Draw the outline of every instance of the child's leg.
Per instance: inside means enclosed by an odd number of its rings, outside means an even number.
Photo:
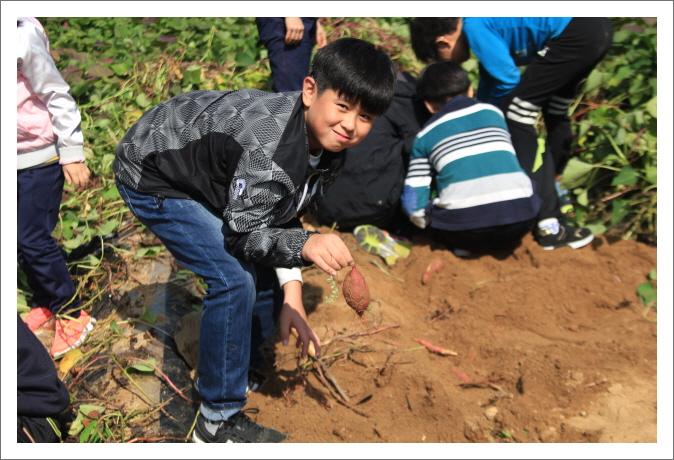
[[[56,314],[64,305],[69,304],[61,313],[71,310],[78,310],[69,314],[75,317],[79,317],[80,300],[75,297],[75,288],[61,251],[51,234],[57,222],[63,188],[64,178],[62,168],[58,163],[40,168],[17,171],[17,196],[18,200],[17,219],[18,230],[17,235],[17,256],[20,267],[26,274],[28,283],[34,293],[31,306],[46,308]]]
[[[275,272],[272,268],[256,266],[257,282],[257,296],[253,312],[253,319],[251,335],[251,346],[250,369],[256,369],[262,367],[266,364],[265,360],[260,348],[273,332],[283,304],[284,295],[278,283],[278,279]]]
[[[546,150],[543,156],[543,166],[536,171],[533,171],[538,146],[537,135],[534,125],[539,112],[556,98],[561,102],[565,99],[570,99],[569,88],[575,90],[577,86],[591,71],[608,50],[612,37],[610,22],[607,18],[574,18],[561,35],[550,43],[544,54],[536,58],[525,70],[518,85],[500,104],[505,116],[515,149],[521,166],[537,184],[537,192],[543,200],[539,220],[551,217],[561,218],[557,194],[554,187],[555,177],[555,161],[552,150],[558,158],[564,142],[568,140],[568,134],[559,132],[551,125],[555,147]],[[563,117],[557,120],[562,123],[561,129],[568,130],[570,125],[564,122]]]
[[[164,244],[174,257],[187,268],[203,278],[208,287],[205,295],[200,330],[199,364],[199,390],[203,398],[201,413],[206,419],[215,421],[226,419],[246,405],[247,374],[249,367],[252,312],[255,299],[255,273],[253,265],[236,259],[227,252],[224,233],[227,229],[218,213],[206,205],[192,200],[154,197],[137,193],[118,183],[120,194],[131,210]]]
[[[298,91],[302,90],[302,82],[309,72],[311,57],[316,30],[316,20],[302,19],[305,27],[303,38],[300,43],[293,45],[285,44],[285,23],[284,18],[270,17],[272,18],[256,18],[259,36],[268,51],[272,78],[272,92],[279,92]]]

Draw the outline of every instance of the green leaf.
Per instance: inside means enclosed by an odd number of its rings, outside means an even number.
[[[90,422],[86,428],[81,432],[79,438],[79,442],[82,443],[90,442],[92,441],[88,438],[92,432],[96,427],[99,421],[95,420]]]
[[[615,186],[619,185],[632,186],[636,184],[639,178],[639,176],[636,170],[630,166],[628,165],[622,167],[618,175],[619,176],[614,177],[611,183],[611,185]]]
[[[105,223],[98,232],[98,235],[103,236],[113,232],[117,227],[118,226],[118,222],[116,220],[112,220]]]
[[[648,278],[651,280],[657,280],[657,274],[656,269],[651,269],[651,270],[649,273]]]
[[[573,156],[568,162],[564,170],[562,178],[562,186],[568,190],[578,187],[586,183],[589,175],[594,167],[594,165],[585,162]]]
[[[592,232],[593,235],[600,235],[604,234],[607,230],[607,228],[604,224],[600,223],[590,223],[583,226],[587,228]]]
[[[630,201],[622,199],[613,199],[612,202],[612,212],[610,221],[612,226],[619,222],[630,213]]]
[[[62,242],[62,244],[65,248],[70,249],[74,249],[78,247],[82,244],[83,240],[83,235],[77,235],[75,238],[68,240]]]
[[[150,324],[154,324],[157,320],[158,316],[146,308],[144,308],[143,313],[141,317],[142,320]]]
[[[94,411],[100,413],[104,411],[106,407],[102,406],[90,405],[86,404],[83,404],[79,406],[79,411],[86,415],[91,415],[95,415],[90,413]]]
[[[130,67],[130,65],[124,62],[120,62],[122,63],[116,63],[111,65],[110,67],[114,72],[116,75],[121,77],[127,75],[127,73]]]
[[[646,110],[649,114],[655,118],[657,118],[657,97],[653,97],[646,105]]]
[[[643,283],[638,286],[636,291],[643,306],[652,306],[656,303],[657,299],[657,294],[655,289],[650,281],[648,281]]]
[[[657,185],[657,167],[655,166],[650,166],[645,168],[644,173],[647,181],[653,185]]]
[[[256,63],[255,56],[247,52],[237,52],[235,58],[238,67],[245,67],[254,66]]]
[[[17,280],[20,285],[23,286],[27,287],[28,286],[27,281],[27,276],[21,269],[17,270]]]
[[[120,198],[121,196],[116,186],[112,185],[109,189],[101,193],[101,197],[108,199],[113,199]]]
[[[121,332],[118,327],[117,324],[116,320],[113,319],[110,324],[110,328],[112,329],[114,333],[119,334],[121,334]]]
[[[132,365],[128,367],[136,370],[140,372],[154,372],[154,368],[149,365],[143,363],[139,363],[134,365]],[[155,359],[149,359],[148,362],[149,363],[155,366],[156,366],[156,364]]]
[[[136,97],[136,102],[141,108],[145,108],[149,107],[152,103],[146,96],[143,92]]]
[[[648,122],[647,127],[649,132],[654,136],[657,136],[657,120],[656,118],[652,118],[648,120]]]

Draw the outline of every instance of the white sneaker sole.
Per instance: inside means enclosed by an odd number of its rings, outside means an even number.
[[[88,333],[93,330],[96,319],[90,316],[90,321],[84,329],[82,334],[78,340],[72,346],[61,352],[53,355],[54,358],[58,357],[66,353],[71,350],[75,349],[81,345],[87,337]]]
[[[552,250],[567,246],[573,249],[578,249],[584,247],[594,240],[594,236],[592,234],[582,239],[575,241],[571,243],[567,243],[566,245],[562,246],[545,246],[541,249],[548,250]]]

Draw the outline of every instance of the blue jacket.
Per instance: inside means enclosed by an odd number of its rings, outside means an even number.
[[[480,79],[477,94],[477,100],[494,104],[498,104],[503,97],[512,91],[519,82],[521,73],[519,67],[529,64],[539,52],[544,49],[546,42],[559,36],[573,18],[547,17],[471,17],[463,19],[462,31],[471,49],[479,60]]]
[[[497,107],[465,97],[455,97],[430,119],[415,140],[402,198],[403,210],[417,226],[423,227],[430,221],[430,227],[451,231],[461,231],[524,222],[537,216],[541,201],[535,193],[532,182],[519,165],[502,112]],[[433,178],[436,182],[438,197],[430,201]]]

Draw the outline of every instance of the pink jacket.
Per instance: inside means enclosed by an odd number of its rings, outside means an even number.
[[[38,165],[58,157],[60,165],[84,161],[83,144],[80,113],[74,100],[69,93],[70,87],[63,79],[49,53],[49,41],[41,24],[34,18],[25,17],[19,19],[22,23],[18,26],[17,87],[17,168],[23,169]]]

